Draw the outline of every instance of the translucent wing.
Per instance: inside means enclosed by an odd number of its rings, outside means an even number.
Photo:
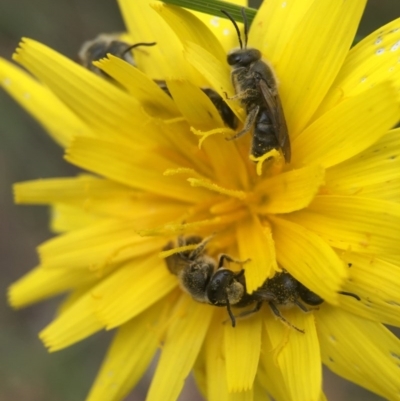
[[[271,119],[274,128],[275,134],[284,156],[287,163],[289,163],[291,158],[291,151],[290,140],[287,127],[281,102],[278,93],[274,94],[269,88],[266,82],[259,76],[257,80],[257,84],[262,95],[265,103],[269,111],[269,115]]]

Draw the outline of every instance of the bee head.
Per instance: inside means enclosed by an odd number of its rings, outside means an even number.
[[[259,50],[251,48],[252,49],[236,49],[229,53],[227,57],[227,61],[229,65],[237,67],[244,67],[248,66],[252,63],[261,59],[261,53]]]
[[[243,275],[243,271],[236,273],[228,269],[221,268],[214,273],[207,288],[207,297],[210,303],[217,306],[225,306],[228,304],[235,305],[240,301],[245,293],[245,286],[240,279]]]

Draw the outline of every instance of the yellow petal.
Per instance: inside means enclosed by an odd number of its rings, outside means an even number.
[[[5,90],[23,107],[37,120],[41,123],[55,141],[64,147],[68,145],[72,137],[78,135],[92,136],[93,134],[88,126],[79,118],[45,86],[41,84],[25,72],[3,59],[0,59],[0,85]]]
[[[128,147],[114,142],[103,141],[86,138],[79,138],[78,140],[74,140],[67,153],[66,159],[72,163],[120,183],[139,189],[185,201],[197,201],[207,198],[208,194],[203,189],[199,188],[188,190],[187,184],[175,177],[162,176],[163,171],[173,168],[177,168],[178,166],[149,150],[146,151]]]
[[[272,399],[267,392],[267,391],[262,385],[260,382],[260,380],[256,380],[253,385],[253,396],[254,400],[274,401]],[[275,400],[278,401],[280,400]]]
[[[257,207],[257,211],[262,214],[275,213],[287,213],[302,209],[308,206],[317,193],[320,187],[324,182],[325,171],[320,165],[313,165],[283,173],[264,180],[256,187],[256,191],[260,193],[264,201],[261,205]]]
[[[174,312],[174,320],[169,327],[167,335],[157,367],[156,371],[147,396],[147,401],[175,401],[179,394],[183,386],[184,381],[189,374],[200,349],[208,329],[214,309],[213,307],[207,306],[194,302],[190,297],[183,295]]]
[[[76,207],[68,211],[78,213],[77,207],[83,209],[80,214],[84,220],[96,222],[101,216],[108,217],[115,217],[129,219],[134,219],[136,230],[149,225],[157,226],[167,221],[177,218],[186,211],[186,205],[141,192],[120,184],[88,175],[82,175],[75,178],[60,178],[36,180],[17,184],[14,185],[15,199],[17,203],[41,204],[62,203],[64,208],[66,204]],[[78,228],[88,224],[81,224],[78,216],[71,222],[74,227]]]
[[[58,316],[64,313],[68,309],[74,305],[77,301],[87,293],[90,291],[93,286],[92,284],[88,284],[78,285],[75,282],[75,288],[64,297],[62,301],[57,307],[56,313],[55,316]]]
[[[199,148],[198,140],[194,135],[189,135],[190,127],[182,117],[182,121],[175,121],[173,122],[157,120],[157,124],[155,126],[160,135],[157,139],[161,138],[159,142],[158,147],[162,142],[162,138],[168,139],[168,153],[171,158],[181,165],[178,171],[182,168],[191,168],[201,175],[208,176],[212,175],[213,171],[209,163],[208,158],[204,151]],[[179,151],[179,155],[175,152]]]
[[[297,331],[283,324],[279,321],[265,321],[267,331],[272,347],[276,354],[276,361],[279,367],[286,385],[289,396],[288,400],[297,401],[297,400],[318,401],[320,396],[322,380],[321,358],[314,317],[312,313],[305,314],[294,308],[290,310],[284,310],[283,313],[286,319],[296,327],[304,330],[304,334]]]
[[[253,389],[252,388],[246,391],[231,393],[229,395],[229,401],[253,401],[254,397]]]
[[[226,92],[230,97],[234,95],[234,90],[230,78],[230,72],[228,64],[218,59],[205,49],[194,43],[188,42],[185,51],[186,58],[205,78],[213,89],[222,97],[237,116],[244,122],[245,117],[244,113],[237,101],[229,100],[226,95]]]
[[[134,197],[138,193],[128,187],[113,182],[88,175],[82,175],[75,178],[56,178],[36,180],[18,183],[14,185],[15,201],[18,204],[48,204],[60,202],[67,203],[73,203],[79,200],[83,203],[89,200],[89,202],[98,201],[105,198],[108,202],[111,198]]]
[[[134,223],[129,220],[109,220],[82,229],[78,231],[72,231],[49,240],[43,243],[38,249],[39,254],[42,261],[46,268],[54,268],[83,269],[100,270],[106,266],[146,254],[162,248],[164,240],[161,238],[143,238],[134,233]]]
[[[176,277],[169,272],[164,261],[159,259],[158,255],[138,260],[133,260],[128,262],[111,276],[103,280],[102,286],[92,291],[96,304],[96,313],[100,320],[105,323],[107,329],[111,329],[124,323],[134,317],[165,296],[175,288],[178,283]]]
[[[135,58],[138,68],[153,79],[180,78],[189,79],[200,87],[204,82],[199,75],[183,57],[183,46],[180,40],[169,26],[163,19],[151,6],[155,3],[151,0],[137,0],[133,3],[129,0],[119,0],[118,2],[127,27],[130,35],[134,43],[145,42],[156,42],[157,44],[145,51],[135,51]]]
[[[262,321],[260,316],[252,316],[247,319],[242,320],[238,319],[236,323],[236,327],[232,327],[229,321],[224,324],[224,340],[226,367],[226,375],[229,392],[240,392],[247,391],[251,389],[256,375],[261,347],[261,333]]]
[[[328,401],[327,397],[326,396],[322,391],[320,397],[319,401]]]
[[[192,13],[184,9],[179,7],[158,2],[159,3],[152,3],[152,6],[164,20],[174,31],[185,47],[187,40],[205,48],[218,59],[225,60],[226,54],[220,43],[215,36],[205,24]]]
[[[340,1],[320,0],[312,3],[297,26],[276,64],[276,73],[281,82],[280,93],[289,130],[293,139],[306,126],[330,87],[341,67],[353,40],[363,11],[367,0]],[[310,3],[306,2],[306,6]]]
[[[204,350],[205,356],[207,387],[207,401],[230,401],[228,391],[226,371],[226,363],[223,344],[224,338],[224,326],[221,322],[227,317],[221,314],[222,310],[217,310],[214,314],[214,318],[211,323],[205,341],[205,348]]]
[[[400,388],[399,362],[400,350],[400,341],[387,329],[379,323],[369,321],[325,304],[321,309],[318,315],[318,332],[321,345],[321,351],[323,362],[334,372],[390,400],[399,400]]]
[[[205,341],[202,347],[193,367],[193,371],[192,371],[195,381],[197,388],[204,399],[207,399],[207,380],[205,352]]]
[[[25,67],[50,88],[54,94],[60,98],[71,110],[93,129],[93,133],[99,136],[118,138],[125,141],[130,141],[132,136],[132,126],[141,125],[146,118],[137,101],[132,97],[109,82],[96,75],[44,45],[31,39],[24,39],[14,56],[15,60]]]
[[[399,198],[400,188],[400,177],[395,179],[381,183],[365,186],[362,191],[363,197],[384,200],[384,201],[397,202]]]
[[[140,379],[150,363],[158,347],[159,341],[157,330],[162,320],[162,311],[167,304],[157,303],[144,313],[128,322],[119,328],[107,353],[106,357],[87,397],[85,401],[118,401],[124,398]]]
[[[400,90],[399,60],[400,56],[400,19],[398,18],[377,30],[365,38],[350,50],[339,73],[326,97],[318,110],[317,114],[321,115],[339,102],[351,96],[354,96],[380,83],[385,80],[390,80],[396,89]]]
[[[273,236],[276,245],[277,257],[278,262],[298,280],[308,288],[329,302],[334,304],[338,304],[338,297],[337,293],[341,288],[343,281],[347,274],[346,267],[329,245],[320,237],[302,226],[290,221],[270,216],[273,226]]]
[[[382,259],[382,260],[396,265],[396,266],[400,266],[400,254],[398,253],[396,254],[385,254],[379,257]]]
[[[199,19],[203,21],[206,25],[215,35],[219,40],[224,49],[225,53],[229,51],[233,48],[238,46],[238,40],[234,28],[232,24],[228,19],[210,15],[198,12],[193,12]],[[229,3],[231,3],[247,7],[249,2],[246,0],[230,0]],[[243,27],[241,23],[238,23],[239,27]]]
[[[290,1],[264,1],[261,5],[252,23],[249,34],[249,47],[257,47],[274,67],[279,62],[282,52],[290,41],[296,40],[297,30],[298,26],[314,1],[315,0],[294,0]],[[236,40],[235,46],[239,45]]]
[[[153,116],[160,118],[171,118],[179,115],[173,100],[164,92],[156,82],[152,80],[146,75],[135,67],[126,62],[120,58],[109,54],[108,57],[94,63],[97,66],[121,84],[136,99],[140,101],[146,112]]]
[[[87,227],[93,224],[96,224],[108,220],[92,213],[89,213],[81,209],[63,204],[52,205],[51,212],[51,223],[50,227],[52,232],[57,233],[62,233],[70,231],[77,230]]]
[[[79,341],[89,336],[102,329],[104,326],[96,317],[94,313],[94,306],[91,291],[89,291],[82,296],[72,305],[64,311],[51,323],[40,332],[39,336],[49,350],[51,352],[62,349]]]
[[[277,401],[286,401],[290,400],[289,395],[289,391],[287,383],[284,379],[282,371],[282,367],[277,361],[277,357],[282,347],[287,341],[287,334],[278,345],[278,347],[272,344],[270,336],[268,332],[269,325],[275,323],[274,321],[270,321],[273,323],[263,324],[262,331],[262,350],[260,356],[260,364],[258,370],[257,382],[264,387],[273,398]],[[261,313],[266,317],[267,311],[262,309]],[[281,321],[276,323],[281,324]]]
[[[39,266],[29,272],[10,286],[8,296],[10,305],[15,308],[21,308],[33,303],[41,301],[55,295],[66,291],[72,289],[77,286],[96,281],[97,279],[92,273],[82,270],[69,270],[59,269],[49,270]]]
[[[398,203],[348,196],[333,196],[317,196],[307,209],[292,214],[289,219],[317,233],[332,246],[341,249],[364,253],[388,254],[399,254],[398,240],[400,229],[400,207]]]
[[[234,190],[229,189],[221,187],[218,185],[206,179],[188,178],[188,181],[192,187],[200,187],[207,188],[208,190],[216,192],[220,194],[232,197],[234,199],[238,199],[243,200],[246,198],[246,194],[244,191]]]
[[[244,261],[250,259],[243,267],[246,273],[246,282],[247,292],[251,293],[262,285],[267,278],[273,276],[278,269],[275,252],[274,240],[271,233],[271,228],[267,225],[262,225],[257,216],[253,215],[237,224],[236,233],[239,249],[240,259]]]
[[[343,257],[351,267],[349,269],[349,276],[342,290],[358,295],[362,301],[355,301],[352,297],[344,296],[340,296],[340,305],[348,311],[366,318],[395,326],[400,326],[400,267],[396,265],[371,256],[354,253],[345,253]]]
[[[205,341],[204,354],[207,384],[207,394],[204,398],[210,401],[251,401],[254,399],[257,401],[256,395],[253,387],[246,391],[235,392],[233,393],[228,391],[226,369],[228,365],[225,356],[227,347],[220,346],[224,341],[224,324],[220,323],[224,320],[225,316],[220,313],[220,309],[214,313],[214,318],[211,324]],[[232,363],[237,364],[238,360],[233,360]],[[228,355],[230,350],[229,348]]]
[[[379,199],[379,192],[385,197],[385,192],[394,190],[398,184],[400,177],[400,157],[399,153],[400,145],[400,129],[395,129],[390,131],[374,144],[356,156],[327,170],[325,190],[329,193],[348,195],[355,195],[363,197],[367,194],[371,197],[376,194]],[[381,190],[373,192],[373,188]],[[389,187],[390,183],[394,184]]]
[[[310,163],[320,163],[325,167],[329,167],[344,161],[366,149],[374,143],[396,124],[400,112],[399,105],[394,100],[396,96],[395,92],[389,84],[384,82],[356,96],[344,101],[315,121],[292,141],[292,162],[294,166]]]
[[[167,80],[168,88],[178,108],[189,124],[197,129],[206,131],[216,127],[223,127],[224,124],[217,110],[207,95],[199,88],[188,81],[180,80]]]
[[[222,136],[216,136],[218,135],[208,138],[203,144],[201,148],[205,151],[214,170],[213,176],[220,182],[222,186],[227,186],[232,188],[249,189],[249,179],[248,164],[245,162],[238,146],[239,144],[232,141],[227,142]],[[232,166],[235,165],[235,174],[232,174]]]

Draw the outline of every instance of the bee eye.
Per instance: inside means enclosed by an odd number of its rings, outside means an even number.
[[[243,57],[239,54],[235,53],[228,55],[227,60],[228,64],[231,65],[237,64],[241,62],[242,58]]]

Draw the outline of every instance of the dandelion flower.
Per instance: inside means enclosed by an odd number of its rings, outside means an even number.
[[[1,85],[46,128],[51,136],[66,149],[65,159],[86,171],[77,177],[48,179],[16,184],[16,203],[47,204],[52,208],[52,229],[59,235],[39,246],[40,265],[10,287],[9,302],[16,309],[60,293],[68,293],[55,318],[39,335],[50,352],[63,349],[101,330],[115,329],[115,338],[86,401],[120,401],[142,376],[159,347],[162,351],[146,400],[176,401],[187,375],[193,370],[199,387],[207,400],[260,400],[270,396],[279,401],[316,401],[326,399],[322,391],[322,363],[342,376],[390,400],[400,400],[400,342],[383,324],[400,326],[400,203],[400,129],[393,129],[400,117],[400,19],[391,22],[350,49],[366,1],[301,0],[290,2],[268,0],[260,7],[249,33],[249,47],[257,47],[275,70],[292,146],[292,163],[279,163],[279,157],[256,164],[249,159],[250,134],[231,142],[224,139],[235,132],[226,126],[214,104],[201,88],[211,88],[222,97],[235,95],[225,54],[237,45],[237,35],[229,21],[146,0],[118,0],[128,29],[123,39],[129,43],[156,42],[156,46],[134,49],[136,67],[111,54],[95,64],[113,79],[103,79],[34,40],[23,39],[13,58],[36,78],[1,59],[0,68]],[[221,252],[248,262],[243,266],[249,295],[283,269],[326,302],[307,314],[295,307],[281,311],[285,319],[304,333],[285,325],[265,306],[232,328],[226,309],[198,302],[181,290],[177,277],[169,272],[161,251],[170,240],[192,235],[211,237],[206,252],[215,259]],[[238,100],[225,100],[242,124],[246,116]],[[158,85],[165,80],[170,96]],[[241,269],[234,263],[229,263],[229,270]],[[360,301],[342,293],[358,294]]]

